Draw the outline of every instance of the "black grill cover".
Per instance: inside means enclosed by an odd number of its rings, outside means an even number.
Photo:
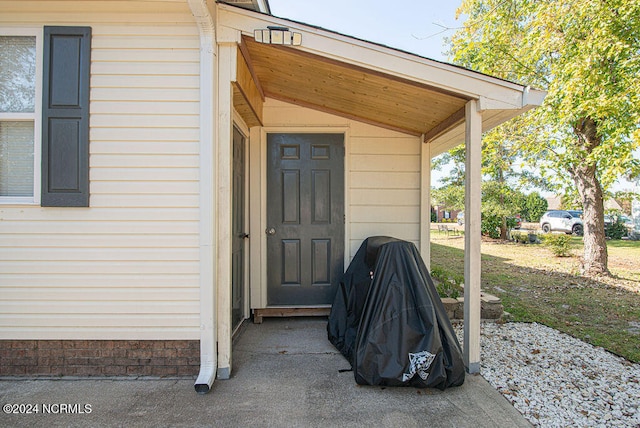
[[[418,251],[412,243],[384,236],[368,237],[362,244],[345,273],[336,293],[328,323],[328,338],[352,365],[356,382],[360,384],[394,386],[434,387],[441,389],[451,386],[459,386],[464,382],[465,370],[460,345],[430,276]]]

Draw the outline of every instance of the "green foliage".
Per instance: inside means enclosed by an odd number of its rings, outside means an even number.
[[[517,222],[514,215],[521,213],[525,216],[536,215],[540,216],[546,211],[547,201],[536,193],[528,196],[504,182],[494,181],[484,181],[482,185],[482,233],[495,239],[506,238],[506,230],[514,228]],[[452,210],[459,210],[464,209],[464,186],[451,184],[432,190],[432,196],[433,204],[440,205]],[[527,212],[528,201],[532,208]]]
[[[542,240],[545,245],[550,248],[553,254],[557,257],[565,257],[570,256],[571,252],[571,241],[572,239],[570,235],[562,234],[557,234],[551,233],[549,234],[542,235]]]
[[[465,159],[465,145],[461,144],[450,150],[434,158],[432,162],[432,169],[439,170],[445,165],[450,168],[449,173],[441,179],[442,182],[445,186],[450,185],[460,186],[464,189]]]
[[[623,222],[618,218],[620,217],[615,217],[615,221],[610,224],[605,226],[605,236],[611,239],[618,240],[627,235],[628,231],[626,227]]]
[[[529,242],[528,235],[527,233],[513,231],[515,232],[511,232],[511,239],[515,242],[522,244],[526,244]]]
[[[490,216],[495,216],[499,218],[507,218],[520,213],[522,207],[519,205],[521,192],[514,190],[512,186],[503,182],[493,181],[485,181],[482,185],[482,202],[483,214]]]
[[[514,215],[520,213],[522,208],[521,203],[524,199],[522,192],[513,189],[510,185],[503,181],[485,181],[482,186],[482,233],[496,239],[500,238],[507,239],[507,230],[514,227],[516,223]]]
[[[450,210],[464,210],[464,191],[465,193],[464,185],[456,185],[452,184],[443,186],[437,189],[432,190],[432,204],[442,206]]]
[[[532,116],[545,120],[535,127],[548,131],[539,136],[546,144],[538,149],[565,161],[580,159],[594,161],[605,155],[611,158],[603,160],[603,170],[622,172],[633,163],[629,151],[630,143],[636,138],[640,95],[638,77],[640,69],[640,61],[637,48],[640,41],[640,4],[634,0],[611,0],[604,2],[577,0],[570,2],[555,0],[533,2],[529,0],[464,0],[458,12],[469,15],[463,27],[451,39],[453,58],[456,63],[504,78],[548,90],[544,108],[534,110]],[[575,140],[575,127],[586,117],[595,118],[605,141],[595,152],[576,153],[580,142]],[[565,153],[555,151],[556,146],[566,144],[572,150]],[[621,153],[614,152],[615,147],[622,149]]]
[[[535,244],[539,243],[538,236],[534,234],[530,234],[529,232],[511,231],[511,239],[515,242],[522,244]]]
[[[496,215],[487,214],[482,216],[481,233],[494,239],[500,239],[500,230],[502,223],[502,218]]]
[[[435,283],[438,294],[441,298],[448,297],[456,299],[460,296],[460,292],[462,289],[464,281],[464,277],[460,275],[451,273],[446,271],[441,267],[435,265],[431,267],[431,276]]]
[[[431,272],[430,272],[432,279],[435,279],[439,281],[442,281],[445,276],[445,272],[443,268],[435,265],[431,266]]]
[[[482,72],[548,91],[543,105],[490,132],[484,139],[509,141],[513,150],[517,150],[528,165],[540,171],[541,178],[555,188],[577,188],[586,221],[598,222],[603,210],[601,188],[605,191],[622,176],[637,176],[640,170],[640,160],[634,157],[634,151],[640,148],[640,73],[640,3],[636,0],[574,0],[570,2],[559,0],[538,1],[524,0],[464,0],[457,13],[468,15],[464,25],[451,39],[451,52],[455,63]],[[592,251],[593,247],[604,245],[604,231],[594,227],[585,238],[585,267],[587,271],[606,272],[606,253]]]
[[[548,203],[546,199],[541,196],[537,192],[529,193],[524,202],[524,206],[522,211],[522,215],[530,222],[538,222],[543,214],[548,208]]]

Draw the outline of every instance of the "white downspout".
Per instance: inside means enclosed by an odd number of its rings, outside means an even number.
[[[199,126],[200,131],[199,152],[199,238],[200,338],[200,370],[194,386],[199,395],[210,391],[216,375],[217,359],[216,293],[215,280],[216,261],[215,230],[216,219],[215,198],[216,178],[213,170],[216,163],[214,148],[216,121],[214,109],[217,91],[216,84],[216,41],[214,20],[207,6],[206,0],[186,0],[198,25],[200,36],[200,97]]]

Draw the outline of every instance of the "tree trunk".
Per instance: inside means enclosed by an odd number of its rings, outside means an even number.
[[[507,225],[507,221],[506,217],[502,217],[502,220],[500,228],[500,239],[503,240],[507,240],[507,232],[508,228]]]
[[[589,276],[609,275],[608,266],[608,256],[604,228],[604,208],[603,191],[596,174],[596,163],[585,159],[600,142],[595,122],[590,118],[586,118],[574,129],[585,154],[583,161],[569,170],[575,183],[581,198],[583,206],[584,244],[584,250],[583,273]]]

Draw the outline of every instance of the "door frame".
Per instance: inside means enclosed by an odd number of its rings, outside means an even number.
[[[242,324],[242,322],[248,318],[250,313],[248,309],[249,293],[250,289],[248,283],[249,279],[248,274],[248,265],[249,261],[248,254],[249,249],[247,239],[242,239],[241,244],[244,248],[244,255],[242,263],[242,294],[243,292],[240,310],[240,320],[238,324],[234,323],[233,309],[234,302],[233,298],[234,292],[234,276],[235,272],[233,268],[231,270],[231,305],[232,303],[231,312],[232,316],[231,322],[232,334],[236,333]],[[241,137],[244,145],[243,152],[243,175],[242,204],[243,211],[242,216],[243,224],[241,228],[245,234],[249,226],[248,217],[248,176],[247,172],[248,166],[248,137],[240,123],[234,121],[232,131],[232,175],[235,175],[235,150],[234,146],[235,130],[237,130]],[[233,229],[234,219],[234,204],[233,202],[231,207],[232,227],[232,236],[235,231]],[[232,200],[236,198],[234,183],[232,178]],[[233,253],[233,241],[238,237],[231,237]]]
[[[244,214],[245,230],[250,231],[250,193],[251,189],[250,182],[250,158],[251,136],[250,130],[244,121],[235,110],[233,110],[232,129],[231,135],[233,139],[233,127],[236,127],[243,136],[245,141],[244,162],[245,166],[244,179]],[[243,314],[244,320],[249,319],[251,312],[250,301],[251,297],[250,270],[251,257],[250,259],[251,237],[251,232],[248,232],[250,236],[244,243],[245,248],[244,267],[244,291]],[[232,329],[231,334],[234,335],[238,332],[242,324],[235,327],[230,323]],[[231,144],[234,144],[232,139]]]
[[[267,133],[303,133],[314,134],[331,133],[342,134],[344,138],[344,213],[345,217],[344,230],[344,266],[346,267],[350,258],[350,215],[349,199],[350,143],[349,126],[321,126],[307,127],[295,126],[289,127],[283,126],[281,127],[272,127],[252,128],[250,138],[249,157],[250,173],[249,182],[250,203],[253,208],[259,203],[260,209],[250,209],[249,215],[250,227],[250,235],[259,239],[251,239],[250,259],[249,263],[252,268],[250,272],[250,309],[261,309],[269,307],[267,303],[267,238],[265,232],[267,224]]]

